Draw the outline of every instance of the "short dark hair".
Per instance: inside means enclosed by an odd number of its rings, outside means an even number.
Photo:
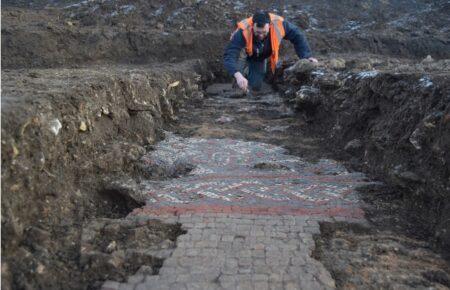
[[[257,27],[264,27],[266,23],[267,24],[270,23],[270,17],[268,12],[262,11],[257,11],[253,16],[253,23],[256,23]]]

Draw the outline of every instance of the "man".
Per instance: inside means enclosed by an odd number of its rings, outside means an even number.
[[[230,42],[226,48],[224,55],[224,64],[226,69],[236,80],[237,84],[243,91],[248,92],[249,86],[254,91],[258,91],[261,87],[266,71],[267,58],[270,58],[270,68],[273,74],[277,66],[280,43],[282,39],[287,39],[293,43],[298,57],[307,59],[313,62],[317,62],[317,59],[313,58],[305,36],[300,32],[299,28],[275,14],[264,12],[257,12],[252,17],[245,19],[238,23],[236,31],[232,34]],[[243,74],[243,68],[238,66],[239,54],[244,47],[247,55],[246,60],[248,68],[248,80]]]

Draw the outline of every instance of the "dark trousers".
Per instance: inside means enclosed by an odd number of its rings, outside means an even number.
[[[267,59],[263,60],[257,61],[247,58],[240,58],[239,62],[240,64],[240,72],[248,79],[249,85],[251,89],[256,91],[260,90],[267,72]]]

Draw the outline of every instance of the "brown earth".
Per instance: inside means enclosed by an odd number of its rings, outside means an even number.
[[[162,123],[175,118],[174,108],[191,96],[199,93],[200,73],[205,69],[201,61],[191,61],[174,65],[166,64],[136,67],[101,67],[81,69],[65,69],[3,70],[2,121],[2,217],[3,277],[14,276],[12,287],[20,289],[29,287],[58,288],[60,283],[70,277],[77,281],[81,279],[76,262],[80,245],[80,231],[84,221],[97,217],[122,218],[142,202],[142,194],[133,188],[134,180],[129,177],[143,175],[134,163],[148,150],[144,146],[150,146],[163,136]],[[75,281],[72,289],[77,289],[81,286]]]
[[[119,267],[92,274],[80,261],[83,231],[99,218],[120,219],[144,201],[139,188],[139,178],[164,178],[168,173],[163,170],[146,173],[135,162],[164,135],[162,129],[172,124],[171,129],[184,134],[195,132],[203,136],[232,137],[285,145],[293,154],[313,159],[326,156],[342,159],[351,168],[362,170],[388,184],[384,186],[360,189],[371,206],[366,209],[374,226],[429,241],[442,253],[450,253],[449,179],[450,125],[449,73],[450,37],[447,1],[301,1],[279,1],[261,6],[255,1],[83,1],[27,1],[7,0],[2,3],[2,284],[5,289],[81,289],[95,286],[112,272],[118,280],[128,272]],[[322,62],[318,68],[299,64],[279,75],[275,82],[288,104],[298,112],[289,120],[272,120],[275,126],[291,125],[286,135],[255,130],[261,124],[259,118],[248,116],[239,128],[225,122],[222,130],[212,132],[207,123],[221,116],[220,112],[195,113],[203,102],[202,86],[205,82],[229,80],[222,69],[221,56],[235,21],[251,14],[256,7],[270,8],[305,29],[312,48]],[[336,235],[325,229],[321,250],[329,257],[340,257],[342,248],[328,247]],[[174,227],[156,224],[147,225],[161,237],[153,242],[157,247]],[[343,231],[344,239],[368,240],[377,242],[376,231],[369,231],[369,237]],[[284,69],[294,64],[293,48],[289,44],[283,53]],[[325,259],[318,254],[330,270],[334,268],[333,259]],[[174,174],[183,174],[189,168],[179,168]],[[188,109],[177,111],[189,99]],[[406,254],[406,262],[414,259],[414,255]],[[290,138],[299,131],[302,138]],[[446,277],[432,272],[432,277]],[[69,279],[73,284],[60,284]]]
[[[208,56],[208,61],[214,64],[217,72],[222,70],[220,59],[224,46],[235,26],[235,22],[252,13],[256,8],[273,10],[304,29],[315,52],[321,54],[351,52],[360,52],[423,58],[429,55],[435,58],[448,58],[450,49],[447,11],[449,7],[448,1],[347,1],[343,2],[317,1],[302,1],[301,5],[293,1],[277,1],[272,4],[262,4],[255,1],[168,1],[90,1],[78,2],[64,1],[51,4],[45,1],[30,2],[11,0],[3,2],[2,17],[2,66],[11,68],[26,67],[62,67],[98,63],[138,63],[154,61],[179,61],[184,59]]]

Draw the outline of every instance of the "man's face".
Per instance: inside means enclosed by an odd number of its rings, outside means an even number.
[[[269,24],[265,24],[264,27],[257,27],[257,25],[255,22],[253,29],[255,38],[256,37],[259,41],[264,40],[267,36],[269,32]]]

